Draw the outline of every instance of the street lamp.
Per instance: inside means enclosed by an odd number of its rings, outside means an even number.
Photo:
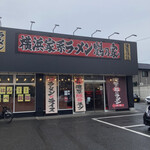
[[[74,33],[79,29],[83,29],[81,27],[77,27],[74,31],[73,34],[74,36]]]
[[[97,32],[101,32],[101,30],[96,30],[95,32],[91,34],[91,37],[93,37],[93,35]]]
[[[31,23],[30,30],[32,30],[32,25],[36,22],[34,21],[30,21]]]
[[[2,17],[0,17],[0,28],[2,25],[1,21]]]
[[[108,36],[108,38],[109,40],[111,36],[115,34],[120,34],[117,32],[116,32],[112,33],[112,34]]]
[[[58,25],[59,27],[59,24],[55,24],[54,28],[53,29],[53,34],[55,29]]]
[[[125,38],[125,40],[126,42],[126,39],[132,37],[132,36],[137,37],[137,35],[133,34]]]

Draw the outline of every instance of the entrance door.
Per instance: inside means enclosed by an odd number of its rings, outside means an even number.
[[[103,110],[104,108],[104,103],[103,88],[103,84],[101,83],[85,83],[85,98],[86,108],[87,112],[89,110]]]

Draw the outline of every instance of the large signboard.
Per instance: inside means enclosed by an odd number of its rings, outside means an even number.
[[[85,97],[84,93],[85,95],[84,88],[84,81],[83,76],[77,76],[75,77],[74,78],[74,83],[75,97],[75,111],[77,112],[81,112],[86,111],[85,101]]]
[[[46,114],[56,113],[58,112],[57,105],[57,81],[56,76],[46,76],[46,104],[45,102],[46,106]]]
[[[106,80],[107,97],[109,110],[114,109],[127,109],[128,107],[127,93],[126,86],[126,82],[125,77],[107,77]]]
[[[6,31],[0,30],[0,52],[5,52],[6,42]]]
[[[91,41],[79,40],[63,38],[52,37],[35,35],[23,34],[19,34],[18,37],[18,50],[19,52],[36,53],[44,54],[59,55],[79,56],[88,57],[107,58],[115,59],[119,59],[120,57],[120,49],[119,44],[115,43],[108,43],[100,41]]]

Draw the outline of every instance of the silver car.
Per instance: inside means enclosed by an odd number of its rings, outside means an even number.
[[[145,99],[146,103],[149,104],[150,104],[150,96],[147,96]]]

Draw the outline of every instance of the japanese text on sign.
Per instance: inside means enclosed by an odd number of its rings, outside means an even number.
[[[57,85],[56,76],[47,76],[46,79],[46,111],[47,115],[49,113],[57,113],[58,109],[57,111]]]
[[[25,94],[25,102],[30,102],[30,94]]]
[[[5,94],[6,92],[6,87],[0,87],[0,94]]]
[[[0,52],[5,52],[5,47],[6,35],[6,31],[0,30]]]
[[[5,103],[9,102],[9,95],[3,95],[3,101],[4,103],[7,102]]]
[[[16,92],[16,94],[22,94],[22,87],[17,87]]]
[[[90,57],[105,58],[119,59],[120,57],[120,53],[119,44],[115,43],[108,43],[100,41],[87,41],[71,39],[58,38],[54,37],[50,37],[34,35],[20,34],[18,36],[18,51],[22,52],[35,53],[48,54],[61,55],[80,56]]]
[[[83,76],[76,76],[75,78],[74,76],[75,83],[74,81],[75,96],[75,106],[76,112],[85,111],[85,102],[84,89],[84,85]]]
[[[25,94],[29,94],[29,87],[24,87],[23,90],[24,95]]]
[[[12,87],[7,87],[7,94],[12,94]]]
[[[23,94],[19,94],[18,97],[18,102],[23,102]]]

